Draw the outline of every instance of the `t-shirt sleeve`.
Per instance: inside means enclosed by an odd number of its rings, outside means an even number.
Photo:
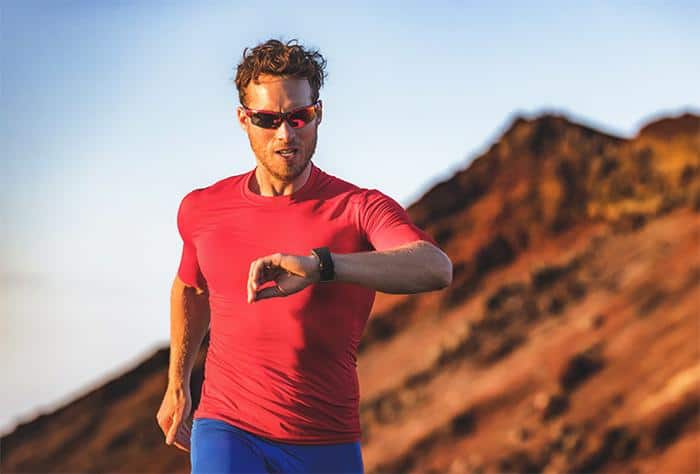
[[[438,245],[433,238],[414,224],[402,206],[390,197],[375,189],[364,191],[359,202],[359,225],[368,242],[378,251],[385,250],[411,242],[421,240],[427,241],[435,245]]]
[[[199,266],[196,250],[192,237],[196,215],[196,199],[197,197],[196,190],[187,194],[182,200],[179,207],[177,217],[177,225],[183,244],[179,267],[177,272],[178,276],[186,285],[200,289],[206,289],[206,282]]]

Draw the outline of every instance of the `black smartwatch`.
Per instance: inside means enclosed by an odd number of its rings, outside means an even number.
[[[334,266],[330,251],[329,251],[328,247],[321,247],[319,248],[314,248],[312,251],[313,254],[318,257],[320,264],[320,281],[323,282],[328,281],[332,281],[335,277]]]

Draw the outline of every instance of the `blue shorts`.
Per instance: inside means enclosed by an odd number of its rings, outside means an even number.
[[[364,470],[359,441],[349,443],[314,445],[303,445],[278,442],[263,438],[219,420],[206,418],[198,418],[193,421],[190,442],[190,456],[193,474],[247,473],[358,473],[362,474]]]

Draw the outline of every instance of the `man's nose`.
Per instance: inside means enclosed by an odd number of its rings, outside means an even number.
[[[291,138],[293,138],[295,134],[295,131],[288,122],[287,120],[284,120],[278,128],[276,132],[276,138],[277,138],[286,142],[289,142]]]

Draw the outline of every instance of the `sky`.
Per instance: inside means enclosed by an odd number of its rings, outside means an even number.
[[[273,37],[284,41],[294,38],[325,55],[328,75],[321,93],[325,112],[313,161],[323,170],[363,187],[380,189],[407,207],[435,184],[464,168],[498,138],[516,116],[534,117],[546,111],[565,114],[573,120],[627,138],[654,117],[700,110],[699,9],[697,2],[370,2],[76,1],[0,1],[0,217],[4,234],[0,251],[0,368],[2,375],[0,434],[64,403],[138,363],[169,341],[168,293],[179,262],[181,243],[175,220],[180,199],[189,191],[256,166],[246,137],[234,119],[238,96],[232,80],[243,50]]]

